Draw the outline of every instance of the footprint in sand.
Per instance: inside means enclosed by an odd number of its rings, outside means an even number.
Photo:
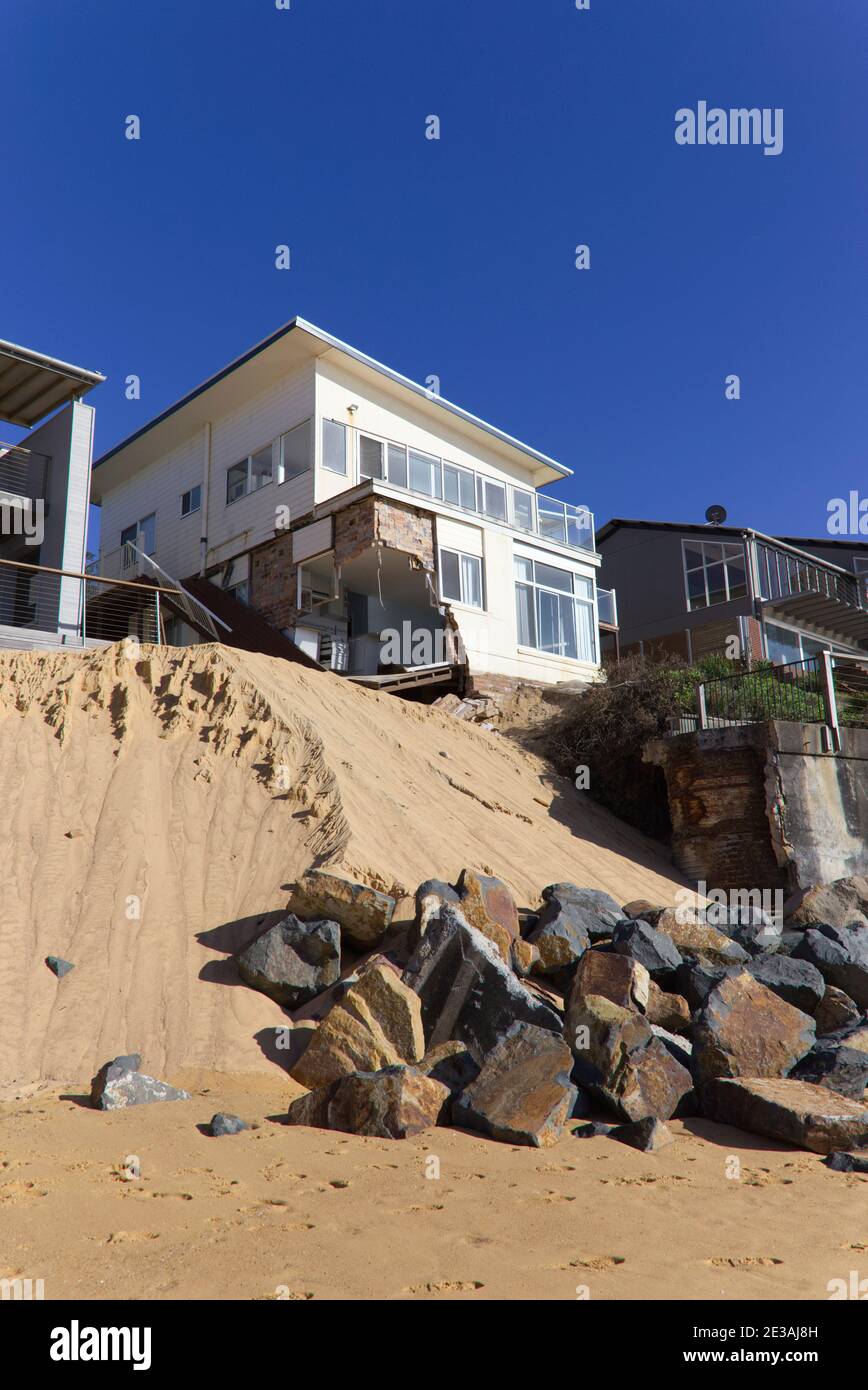
[[[580,1268],[603,1272],[617,1267],[626,1263],[626,1257],[615,1255],[581,1256],[556,1268],[563,1270],[574,1268]]]
[[[110,1233],[105,1242],[107,1245],[136,1244],[159,1239],[159,1233],[140,1231],[122,1231]]]
[[[433,1294],[446,1294],[475,1292],[484,1287],[483,1283],[479,1281],[449,1280],[430,1282],[419,1285],[405,1287],[403,1292],[416,1295],[428,1293]]]
[[[707,1266],[718,1268],[756,1268],[777,1266],[783,1264],[783,1260],[773,1257],[743,1256],[745,1257],[716,1257],[703,1261]]]
[[[47,1190],[39,1187],[35,1182],[27,1182],[11,1181],[0,1186],[0,1203],[9,1204],[15,1204],[29,1200],[47,1196]]]

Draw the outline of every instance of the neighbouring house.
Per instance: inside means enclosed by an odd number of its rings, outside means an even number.
[[[101,578],[169,584],[194,604],[186,610],[174,599],[163,606],[165,638],[175,644],[214,636],[199,620],[203,608],[229,643],[291,654],[359,681],[391,689],[440,683],[463,690],[479,675],[491,682],[592,682],[600,672],[599,620],[616,631],[614,595],[597,597],[598,564],[592,514],[542,490],[570,476],[568,468],[297,317],[212,377],[96,461],[91,496],[101,507],[102,553],[95,570]]]
[[[84,572],[94,429],[94,409],[81,398],[105,377],[5,341],[0,341],[0,422],[28,431],[15,442],[0,444],[0,646],[22,648],[82,645],[84,639]]]
[[[715,653],[786,663],[804,661],[822,652],[863,657],[868,653],[868,542],[855,539],[772,537],[752,529],[721,525],[680,524],[616,518],[606,523],[597,534],[604,583],[618,591],[621,651],[673,652],[691,661]]]

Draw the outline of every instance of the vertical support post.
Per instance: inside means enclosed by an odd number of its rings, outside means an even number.
[[[156,643],[160,645],[162,640],[161,631],[161,616],[160,593],[159,588],[155,592],[155,611],[156,633]]]
[[[827,727],[829,728],[833,747],[836,751],[840,751],[840,730],[834,681],[833,660],[830,652],[825,651],[820,654],[820,670],[824,708]]]
[[[697,704],[699,723],[699,728],[703,730],[708,728],[705,688],[704,683],[698,683],[696,688],[697,692]]]
[[[86,611],[87,601],[87,580],[82,578],[79,582],[81,587],[81,623],[82,647],[86,647],[87,627]]]

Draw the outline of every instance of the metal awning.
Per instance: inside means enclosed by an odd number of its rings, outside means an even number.
[[[84,394],[106,379],[100,374],[86,370],[5,341],[0,340],[0,419],[14,425],[30,428],[53,410]]]

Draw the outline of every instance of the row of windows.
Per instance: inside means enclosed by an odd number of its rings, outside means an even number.
[[[688,610],[694,611],[746,596],[748,591],[745,552],[743,544],[730,544],[698,540],[683,542],[683,548]]]

